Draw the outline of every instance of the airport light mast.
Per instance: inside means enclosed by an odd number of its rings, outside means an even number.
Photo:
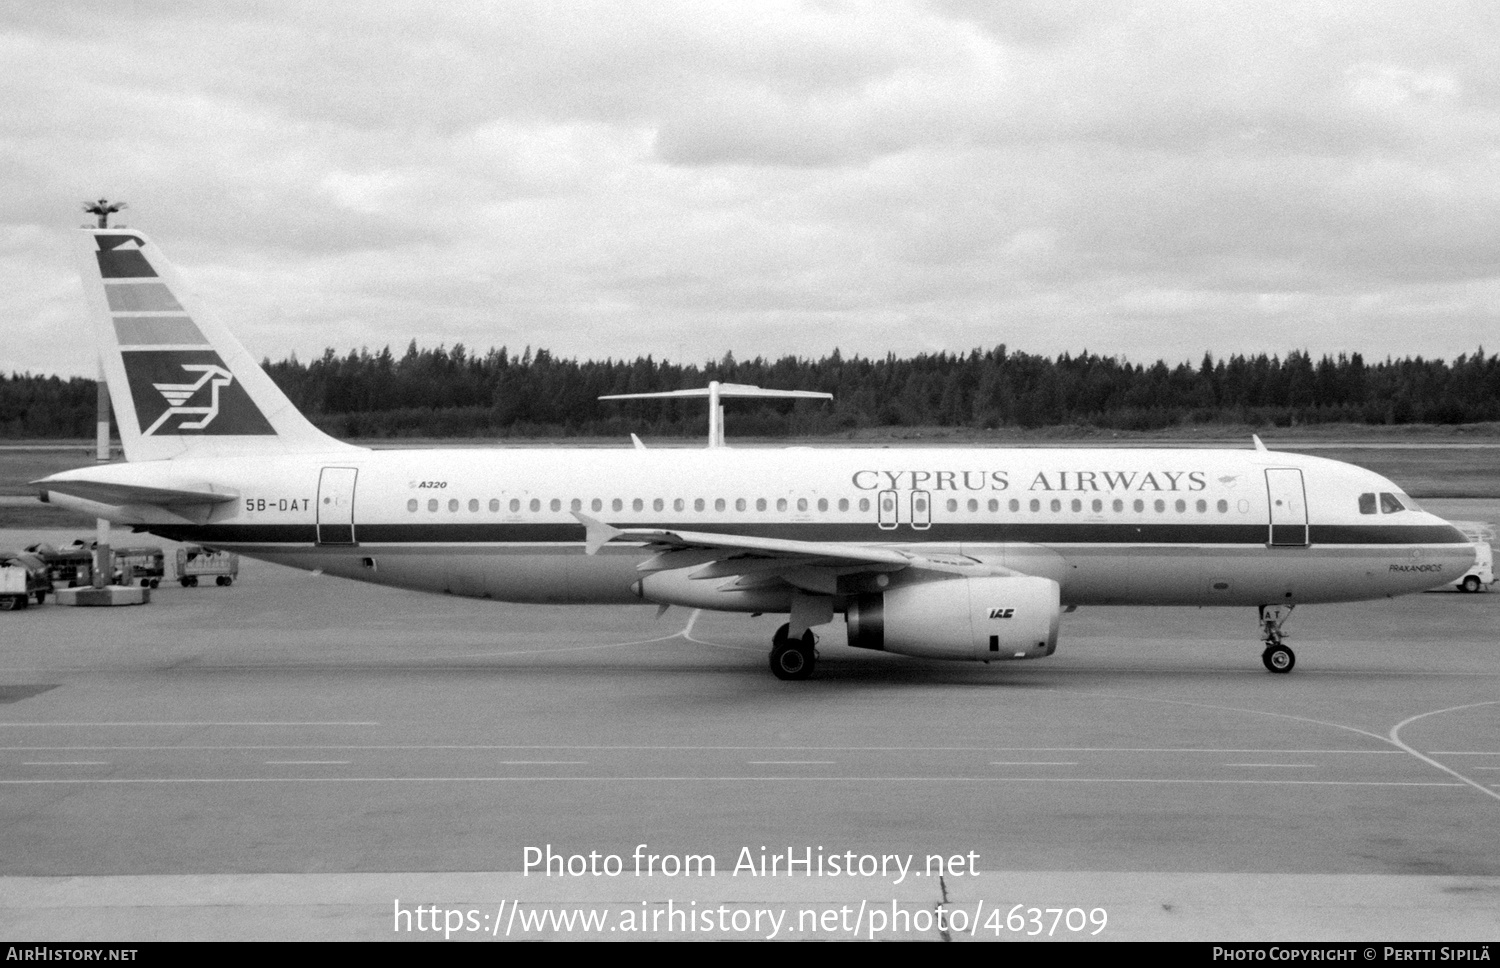
[[[102,357],[98,361],[96,436],[96,464],[108,463],[111,459],[111,406]],[[113,564],[109,538],[110,525],[107,519],[99,518],[96,522],[96,543],[92,586],[100,590],[112,583]],[[124,201],[111,202],[104,197],[94,202],[84,201],[83,208],[84,212],[97,216],[97,228],[107,228],[109,216],[128,207]]]

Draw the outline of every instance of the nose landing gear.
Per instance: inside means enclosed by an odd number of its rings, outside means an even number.
[[[1295,665],[1295,655],[1291,649],[1284,644],[1281,629],[1283,624],[1290,618],[1294,605],[1262,605],[1259,610],[1262,638],[1265,644],[1265,648],[1262,654],[1262,661],[1268,671],[1281,674],[1289,673]]]

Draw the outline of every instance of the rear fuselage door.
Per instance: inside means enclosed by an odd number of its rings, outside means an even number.
[[[1274,547],[1305,547],[1309,544],[1307,507],[1303,477],[1300,469],[1274,468],[1265,471],[1269,502],[1269,544]]]
[[[317,520],[317,543],[322,544],[354,544],[354,501],[357,470],[353,468],[327,467],[322,469],[319,484]]]

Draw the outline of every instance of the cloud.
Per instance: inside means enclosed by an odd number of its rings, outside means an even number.
[[[0,308],[17,324],[3,367],[90,373],[92,362],[56,333],[82,313],[63,239],[84,197],[127,198],[129,221],[152,233],[259,354],[390,344],[545,345],[564,355],[738,356],[963,349],[1002,341],[1031,352],[1089,349],[1171,359],[1289,349],[1456,356],[1493,332],[1500,200],[1500,58],[1496,14],[1477,4],[1275,2],[1253,6],[1181,2],[612,2],[413,5],[371,1],[202,5],[138,2],[18,5],[0,31],[11,96],[0,104]]]

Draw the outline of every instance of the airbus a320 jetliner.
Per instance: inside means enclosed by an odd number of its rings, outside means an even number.
[[[80,232],[82,266],[103,366],[127,462],[60,473],[39,481],[44,500],[174,540],[195,542],[290,566],[387,585],[513,602],[670,604],[715,610],[789,615],[771,643],[770,668],[781,679],[804,679],[814,671],[816,628],[844,615],[849,646],[927,657],[987,661],[1051,655],[1064,607],[1111,604],[1255,606],[1259,610],[1265,667],[1290,672],[1295,656],[1282,640],[1281,626],[1295,604],[1384,598],[1446,584],[1472,563],[1474,550],[1462,534],[1373,472],[1330,460],[1251,449],[608,449],[370,450],[333,440],[307,422],[230,333],[186,298],[183,282],[144,234],[114,227]]]

